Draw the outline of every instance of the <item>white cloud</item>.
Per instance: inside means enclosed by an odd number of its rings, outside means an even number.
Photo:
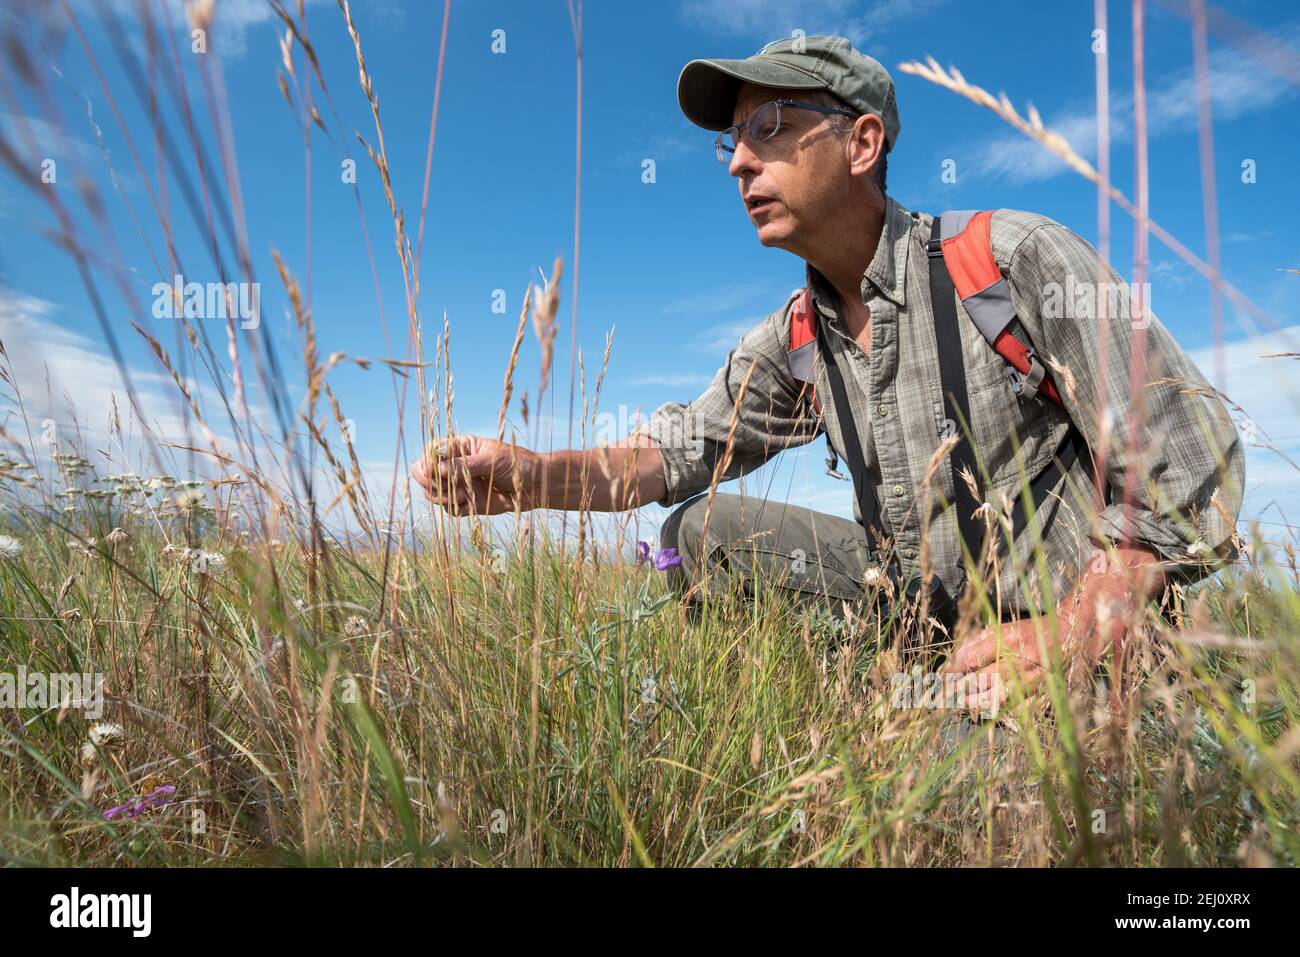
[[[100,158],[99,151],[56,126],[38,117],[12,112],[0,112],[0,134],[21,155],[37,164],[42,159],[90,161]]]
[[[766,319],[766,314],[712,325],[698,331],[689,346],[693,351],[704,352],[712,355],[725,354],[735,347],[743,335],[753,329]]]
[[[1273,77],[1266,67],[1283,56],[1276,46],[1259,46],[1248,53],[1229,48],[1214,49],[1209,58],[1212,116],[1217,126],[1241,116],[1266,111],[1297,96],[1296,88]],[[966,165],[968,175],[998,177],[1013,183],[1038,182],[1068,171],[1069,167],[1034,141],[1015,132],[999,134],[978,147]],[[1193,131],[1199,123],[1194,71],[1190,65],[1147,85],[1147,122],[1149,139]],[[1095,107],[1066,111],[1043,122],[1066,139],[1075,152],[1095,163],[1097,140]],[[1112,147],[1131,140],[1135,129],[1132,93],[1111,89],[1109,131]],[[1300,40],[1300,23],[1293,23],[1277,31],[1279,40],[1292,45]]]
[[[661,386],[670,388],[685,387],[704,387],[712,380],[712,375],[705,373],[683,373],[681,374],[651,374],[635,377],[627,380],[626,384],[630,386]]]
[[[208,43],[208,51],[232,58],[242,57],[248,50],[248,31],[274,21],[278,26],[281,22],[267,0],[217,0],[213,5],[212,39]],[[167,4],[171,25],[189,41],[190,29],[186,13],[187,0],[163,0]],[[140,12],[140,0],[111,0],[112,13],[124,19],[137,19]],[[86,16],[97,17],[103,5],[99,0],[77,0],[78,17],[84,21]],[[376,16],[386,27],[396,22],[391,0],[385,0]],[[364,4],[354,4],[353,14],[359,28],[363,30],[366,13]],[[157,28],[164,29],[168,21],[161,12],[155,12],[157,3],[148,4]],[[296,16],[296,3],[285,3],[284,7]],[[307,0],[307,5],[322,5],[326,0]]]
[[[108,435],[108,414],[116,407],[125,424],[132,410],[118,370],[104,350],[90,340],[57,324],[54,320],[55,305],[0,286],[0,335],[14,368],[15,387],[31,420],[54,419],[62,428],[78,418],[92,436]],[[164,434],[184,435],[184,421],[177,414],[177,404],[159,390],[165,379],[161,374],[132,370],[142,409]]]
[[[36,453],[45,450],[39,439],[46,421],[54,422],[55,436],[60,446],[110,451],[120,466],[136,467],[149,453],[146,431],[159,441],[181,443],[207,450],[202,432],[188,415],[179,391],[168,373],[131,365],[127,368],[144,422],[138,418],[118,367],[104,345],[60,325],[56,319],[57,307],[51,302],[0,286],[0,337],[12,365],[13,379],[3,396],[7,431],[25,439],[28,427],[37,443]],[[226,414],[215,389],[210,384],[192,380],[188,384],[224,452],[237,453],[237,445],[226,430]],[[250,413],[255,421],[271,422],[270,413],[250,401]],[[18,419],[19,407],[15,399],[20,400],[26,426]],[[213,461],[205,456],[200,460],[211,465]],[[215,474],[219,469],[212,467],[204,470]],[[130,337],[137,334],[125,326]]]
[[[1272,511],[1279,508],[1293,520],[1300,520],[1300,472],[1264,444],[1273,444],[1294,461],[1300,463],[1300,388],[1296,387],[1296,359],[1264,357],[1270,354],[1291,351],[1300,336],[1300,325],[1224,344],[1224,364],[1228,372],[1226,393],[1246,414],[1232,413],[1242,435],[1246,461],[1246,496],[1241,515],[1244,523],[1267,510]],[[1208,378],[1212,378],[1216,363],[1213,347],[1190,352],[1190,356]],[[1260,433],[1255,445],[1247,441],[1248,419]]]
[[[802,29],[807,35],[828,34],[846,36],[858,49],[877,34],[899,23],[919,17],[943,5],[947,0],[881,0],[864,6],[852,0],[687,0],[682,7],[682,17],[692,25],[717,32],[765,42],[791,34],[794,29]]]

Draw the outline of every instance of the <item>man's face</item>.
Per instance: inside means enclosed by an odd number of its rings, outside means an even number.
[[[807,250],[814,232],[835,220],[835,209],[843,209],[852,177],[847,176],[843,137],[837,130],[836,118],[809,110],[785,108],[781,112],[780,128],[774,137],[756,144],[743,132],[731,160],[728,173],[737,178],[742,201],[763,245],[782,248],[799,255]],[[774,99],[808,100],[808,90],[780,90],[744,84],[736,101],[732,122],[741,127],[753,110]]]

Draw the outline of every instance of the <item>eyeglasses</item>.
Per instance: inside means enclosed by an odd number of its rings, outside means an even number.
[[[725,164],[729,163],[729,156],[739,144],[742,129],[753,144],[760,143],[770,139],[780,131],[782,123],[781,110],[785,108],[808,110],[827,115],[842,115],[856,118],[857,114],[845,109],[785,99],[779,99],[765,103],[753,111],[742,126],[732,126],[718,134],[715,143],[716,154],[719,162]]]

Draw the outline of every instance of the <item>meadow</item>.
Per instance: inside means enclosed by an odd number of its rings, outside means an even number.
[[[523,513],[493,522],[451,515],[366,482],[328,375],[342,363],[367,363],[408,385],[421,414],[415,449],[444,440],[453,417],[451,328],[427,331],[418,306],[419,258],[393,189],[379,108],[356,23],[343,2],[332,28],[348,30],[375,129],[357,135],[382,184],[407,297],[409,348],[403,359],[365,360],[326,351],[291,267],[275,257],[306,388],[278,406],[275,427],[253,428],[244,390],[287,394],[268,342],[228,327],[228,362],[180,308],[172,315],[188,369],[237,370],[208,376],[206,404],[160,337],[137,325],[185,410],[191,436],[111,433],[108,442],[44,441],[12,374],[19,357],[0,349],[0,374],[9,404],[0,469],[0,673],[103,675],[101,714],[71,696],[0,710],[0,861],[7,865],[218,866],[1294,866],[1300,856],[1300,609],[1294,536],[1243,528],[1237,561],[1137,612],[1138,650],[1102,678],[1053,662],[1046,685],[1030,694],[1016,686],[994,719],[926,699],[931,646],[890,639],[921,612],[903,602],[892,621],[794,607],[776,580],[706,603],[694,617],[673,597],[664,574],[585,511],[571,514],[560,537],[551,516]],[[519,405],[520,346],[530,327],[543,357],[529,401],[539,410],[553,383],[561,262],[526,298],[510,354],[501,356],[500,436]],[[276,5],[285,28],[283,93],[305,128],[338,123],[303,17]],[[932,63],[914,71],[988,107],[1049,149],[1074,154],[1042,124]],[[596,373],[575,357],[579,440],[593,432],[610,345]],[[1128,201],[1076,156],[1070,163],[1124,206]],[[988,613],[977,584],[963,620]],[[197,461],[202,467],[168,475],[161,464]],[[303,96],[315,76],[322,109]],[[1043,640],[1052,641],[1057,618],[1045,615]],[[204,28],[204,4],[193,4],[192,23]]]

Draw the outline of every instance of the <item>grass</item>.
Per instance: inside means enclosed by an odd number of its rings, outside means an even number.
[[[416,506],[368,491],[347,429],[341,450],[325,437],[325,423],[347,421],[327,376],[346,356],[322,358],[306,291],[278,255],[274,259],[305,359],[302,403],[271,402],[282,435],[255,434],[243,389],[287,395],[268,335],[228,336],[231,371],[189,321],[177,319],[189,355],[168,353],[162,336],[137,327],[178,390],[197,438],[158,437],[150,461],[180,450],[209,464],[189,479],[109,473],[116,457],[62,447],[60,459],[44,455],[20,393],[9,396],[27,429],[3,432],[13,455],[0,459],[0,495],[11,512],[0,543],[0,674],[90,672],[105,676],[104,714],[93,718],[68,701],[0,710],[0,860],[12,865],[560,865],[623,866],[992,865],[1295,865],[1300,784],[1300,606],[1293,545],[1254,541],[1244,559],[1193,588],[1174,588],[1163,607],[1139,610],[1137,650],[1111,678],[1126,694],[1055,664],[1044,694],[1013,696],[996,721],[970,722],[956,708],[898,707],[899,680],[930,664],[911,644],[884,641],[878,622],[792,607],[777,581],[756,580],[751,593],[708,600],[692,618],[650,566],[605,558],[586,512],[575,516],[578,546],[520,515],[511,528],[441,515],[415,532]],[[340,3],[375,129],[370,155],[392,215],[409,319],[407,358],[385,360],[400,411],[412,383],[421,406],[421,443],[443,439],[451,416],[450,332],[446,321],[428,363],[418,307],[419,270],[398,200],[358,26]],[[309,143],[313,125],[328,128],[312,101],[313,76],[337,128],[332,143],[348,142],[302,16],[276,8],[287,29],[281,88]],[[506,369],[498,432],[503,435],[529,308],[543,357],[533,408],[541,409],[552,367],[560,262],[545,289],[526,299]],[[929,78],[1020,120],[1011,108],[931,64]],[[594,423],[610,342],[589,398],[580,352],[581,437]],[[109,819],[103,813],[171,787],[165,801]],[[195,172],[220,212],[232,189]],[[365,533],[342,539],[329,515],[336,508]],[[1059,149],[1036,118],[1012,123]],[[224,403],[230,422],[214,426],[203,415]],[[198,390],[184,369],[214,372]],[[223,104],[208,103],[219,139]]]
[[[386,605],[382,553],[328,545],[318,553],[238,541],[214,515],[199,523],[198,544],[226,559],[207,569],[164,548],[147,526],[125,525],[129,540],[77,552],[51,527],[29,529],[20,555],[1,563],[0,669],[105,674],[108,721],[122,733],[83,765],[82,748],[94,723],[75,708],[0,712],[0,857],[15,864],[252,864],[835,865],[969,864],[1214,865],[1295,861],[1297,797],[1297,639],[1300,608],[1292,570],[1255,566],[1205,584],[1170,610],[1176,628],[1147,619],[1152,640],[1132,664],[1141,686],[1117,715],[1089,684],[1063,697],[1025,698],[954,746],[954,711],[891,708],[894,677],[910,665],[862,629],[845,629],[828,615],[795,611],[774,587],[710,603],[693,623],[650,566],[576,561],[540,534],[505,560],[489,551],[395,553]],[[105,822],[101,812],[166,784],[177,786],[174,802],[131,819]]]

